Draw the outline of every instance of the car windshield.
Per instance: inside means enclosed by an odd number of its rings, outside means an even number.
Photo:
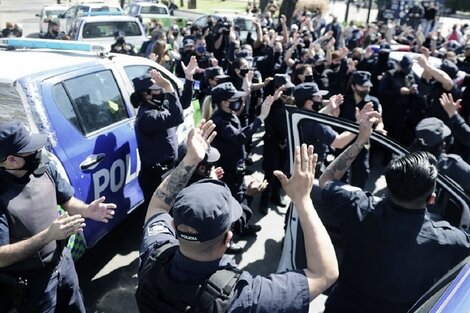
[[[146,7],[142,7],[141,10],[141,14],[168,14],[166,9],[161,7],[155,6],[150,6]]]
[[[239,27],[240,31],[247,31],[252,30],[253,26],[252,21],[247,19],[237,18],[235,19],[234,20],[234,25]]]
[[[111,7],[103,6],[105,7],[91,8],[91,12],[121,12],[121,10],[119,8],[115,7]]]
[[[66,10],[46,10],[45,12],[45,16],[48,17],[54,18],[59,16],[58,15],[63,13]]]
[[[88,23],[84,26],[83,33],[83,38],[94,38],[113,37],[115,32],[120,31],[124,32],[126,36],[138,36],[142,35],[141,30],[137,22],[125,21],[127,22],[113,21],[105,21],[101,22]]]

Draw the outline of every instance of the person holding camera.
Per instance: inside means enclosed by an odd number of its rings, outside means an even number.
[[[110,52],[123,54],[130,55],[136,55],[136,53],[135,49],[133,45],[125,41],[125,33],[122,31],[116,31],[114,35],[115,35],[115,39],[116,41],[112,46],[111,44],[111,48]]]

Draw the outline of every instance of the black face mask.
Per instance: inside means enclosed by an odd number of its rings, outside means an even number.
[[[125,42],[124,38],[121,38],[117,39],[116,43],[119,45],[124,45],[125,43]]]
[[[22,156],[14,155],[16,156],[24,159],[24,165],[20,168],[15,170],[26,170],[28,173],[28,175],[32,173],[37,170],[41,163],[42,159],[42,150],[39,150],[34,153],[30,155],[26,156]]]
[[[232,111],[238,112],[239,111],[241,107],[241,103],[240,100],[238,100],[234,102],[230,102],[229,107]]]
[[[322,74],[325,69],[325,64],[320,64],[322,65],[316,65],[314,68],[314,69],[318,74]]]
[[[319,111],[322,107],[322,101],[313,101],[313,107],[314,111]]]
[[[291,96],[293,92],[293,88],[288,88],[284,90],[283,91],[283,95],[286,96]]]
[[[335,70],[339,68],[340,64],[339,63],[337,64],[331,63],[330,65],[330,69],[333,70]]]
[[[304,40],[304,47],[307,47],[307,49],[310,45],[310,40]]]
[[[245,77],[249,70],[250,69],[240,69],[239,75],[242,77]]]
[[[156,106],[158,107],[162,107],[165,98],[165,94],[163,93],[159,93],[161,94],[156,94],[152,95],[151,103]]]
[[[311,82],[315,81],[313,79],[313,75],[306,75],[304,79],[304,82]]]
[[[51,32],[54,36],[58,36],[59,32],[60,31],[55,30],[51,30]]]
[[[369,91],[365,90],[366,91],[362,91],[356,90],[355,93],[361,98],[365,98],[369,93]]]

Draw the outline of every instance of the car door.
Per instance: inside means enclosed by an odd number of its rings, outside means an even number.
[[[455,226],[468,230],[470,223],[470,199],[463,189],[446,176],[439,174],[437,181],[436,192],[437,196],[436,205],[428,208],[432,218],[436,220],[445,219]],[[364,188],[375,196],[380,197],[386,193],[386,188],[384,172],[386,162],[390,157],[401,156],[410,152],[396,141],[374,131],[370,141],[371,160],[370,164],[371,174]],[[286,107],[290,171],[292,172],[294,147],[303,143],[303,130],[307,125],[306,121],[312,121],[330,126],[339,133],[346,131],[358,133],[358,125],[348,121],[318,113],[310,112],[294,107]],[[282,271],[297,268],[305,268],[306,264],[304,243],[302,231],[295,208],[291,204],[286,221],[286,235],[278,271]],[[337,251],[341,256],[342,239],[341,230],[339,221],[322,201],[318,183],[315,184],[311,194],[315,208],[328,231]],[[334,156],[330,155],[326,158],[332,160]]]
[[[141,203],[143,198],[137,179],[137,175],[140,165],[138,161],[134,127],[135,116],[130,104],[126,102],[129,97],[125,83],[120,80],[113,69],[100,66],[92,69],[78,70],[46,80],[42,85],[42,94],[47,107],[47,113],[58,141],[53,151],[62,163],[70,181],[74,187],[76,197],[88,203],[102,196],[106,196],[106,201],[117,204],[117,209],[113,220],[106,224],[87,220],[87,226],[84,230],[84,236],[88,247],[92,246],[113,227],[119,223],[127,214]]]

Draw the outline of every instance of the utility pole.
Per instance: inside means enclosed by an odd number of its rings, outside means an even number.
[[[349,10],[349,8],[351,0],[346,0],[346,8],[344,21],[347,25],[348,20]]]
[[[366,24],[369,24],[371,11],[372,4],[372,0],[369,0],[368,9]]]

